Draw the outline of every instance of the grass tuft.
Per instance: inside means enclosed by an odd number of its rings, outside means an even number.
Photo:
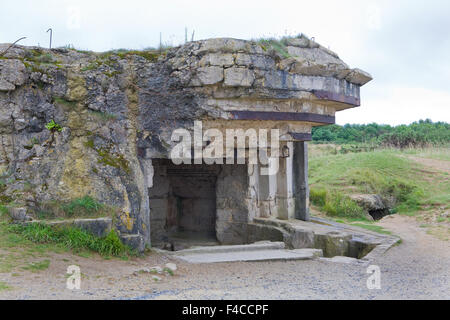
[[[35,223],[24,225],[13,225],[9,226],[9,230],[14,233],[22,236],[27,240],[37,243],[45,244],[48,243],[60,244],[65,247],[77,252],[88,250],[96,252],[105,257],[112,256],[135,255],[135,253],[127,246],[122,243],[115,230],[111,230],[109,234],[103,238],[99,238],[81,229],[72,227],[53,227],[48,225]]]
[[[79,216],[90,215],[95,213],[102,209],[105,206],[89,196],[85,196],[81,198],[77,198],[73,200],[68,203],[62,205],[62,208],[66,215],[70,217],[76,214]]]

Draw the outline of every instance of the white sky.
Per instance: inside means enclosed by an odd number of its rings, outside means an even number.
[[[53,27],[53,47],[71,44],[77,48],[98,51],[121,48],[139,49],[158,46],[161,31],[163,43],[176,45],[184,42],[186,27],[190,38],[193,31],[195,40],[213,37],[230,37],[248,39],[273,36],[294,35],[302,32],[323,45],[335,51],[350,67],[358,67],[372,74],[374,80],[361,89],[362,107],[337,113],[337,123],[368,123],[372,122],[394,124],[407,123],[427,118],[437,121],[450,121],[450,0],[405,1],[371,0],[367,1],[345,0],[272,1],[226,0],[217,1],[191,0],[142,1],[46,0],[34,1],[18,0],[12,1],[0,0],[0,43],[12,42],[24,35],[28,38],[19,44],[48,46],[48,28]]]

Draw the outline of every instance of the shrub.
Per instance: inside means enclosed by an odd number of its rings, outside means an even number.
[[[62,131],[62,127],[58,124],[52,119],[49,123],[47,123],[45,127],[50,131],[54,132],[55,131],[61,132]]]
[[[366,220],[366,215],[364,209],[362,208],[354,201],[347,196],[337,191],[328,192],[325,205],[323,206],[323,210],[330,216],[339,217],[356,218]]]
[[[310,200],[314,205],[322,207],[325,205],[326,201],[327,192],[326,189],[319,189],[311,188],[310,191]]]
[[[366,214],[363,208],[362,208],[354,201],[347,196],[337,191],[329,191],[325,189],[317,189],[311,188],[310,193],[310,201],[324,211],[327,215],[335,217],[341,217],[354,218],[362,220],[366,220]]]

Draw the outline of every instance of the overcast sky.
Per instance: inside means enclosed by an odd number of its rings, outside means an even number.
[[[268,1],[230,0],[224,1],[168,0],[164,1],[110,0],[99,1],[89,0],[74,1],[70,0],[10,1],[0,0],[0,43],[12,42],[24,35],[28,38],[19,44],[49,46],[47,28],[53,27],[53,47],[71,44],[77,48],[99,51],[121,48],[141,49],[158,46],[161,32],[163,43],[176,45],[184,42],[187,27],[190,40],[193,31],[195,40],[213,37],[231,37],[245,39],[265,37],[278,37],[303,33],[339,54],[340,58],[352,67],[358,67],[372,74],[374,80],[361,88],[362,104],[360,108],[339,112],[337,116],[337,123],[368,123],[372,122],[394,124],[408,123],[427,118],[437,121],[450,121],[450,0],[409,1],[403,0],[382,0],[362,1],[350,0]]]

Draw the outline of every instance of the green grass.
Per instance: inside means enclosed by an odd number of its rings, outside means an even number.
[[[411,155],[419,157],[434,159],[444,161],[450,161],[450,148],[448,145],[447,147],[435,148],[416,148],[406,149],[402,151],[404,154]]]
[[[448,207],[450,203],[450,181],[445,173],[435,173],[406,157],[402,151],[393,149],[377,150],[370,152],[349,153],[345,154],[329,154],[326,148],[322,148],[324,152],[312,152],[309,161],[309,180],[311,188],[310,201],[331,216],[346,216],[345,212],[340,213],[340,209],[354,206],[346,199],[346,195],[359,193],[366,194],[379,194],[385,198],[394,197],[396,201],[394,212],[412,215],[416,212],[427,207],[443,206]],[[440,152],[445,153],[445,149]]]
[[[317,189],[312,188],[310,191],[310,200],[313,204],[317,206],[328,215],[332,217],[343,217],[356,219],[363,220],[367,220],[366,215],[364,211],[357,203],[352,200],[347,196],[337,190],[329,191],[323,188]]]
[[[75,101],[70,101],[63,98],[57,97],[53,97],[53,99],[54,103],[70,108],[75,108],[77,104],[77,102]]]
[[[89,113],[93,115],[99,119],[103,121],[106,121],[113,120],[117,119],[117,116],[111,113],[98,111],[89,110]]]
[[[50,260],[47,259],[42,261],[37,262],[33,262],[24,267],[22,267],[23,270],[27,270],[32,272],[36,272],[48,269],[48,268],[50,265]]]
[[[70,217],[77,213],[84,212],[87,214],[92,214],[97,212],[105,206],[89,196],[85,196],[81,198],[77,198],[67,203],[62,205],[62,208],[65,213]]]
[[[351,225],[363,228],[368,230],[373,231],[378,233],[391,235],[392,234],[391,232],[386,230],[382,227],[380,226],[370,224],[356,223],[352,223]]]
[[[57,201],[55,200],[46,202],[40,204],[40,208],[37,210],[36,215],[38,219],[59,219],[79,217],[92,218],[103,216],[111,216],[112,212],[114,212],[114,208],[105,205],[99,202],[90,196],[87,196],[76,198],[66,202]]]
[[[286,46],[283,40],[279,40],[275,38],[269,38],[267,39],[259,39],[255,41],[261,46],[261,48],[265,51],[270,50],[274,50],[284,58],[288,58],[291,56],[290,55],[287,50]]]
[[[9,290],[11,289],[10,285],[9,287],[5,282],[0,281],[0,291]]]
[[[22,225],[10,225],[8,230],[22,238],[30,241],[34,243],[47,244],[58,244],[75,252],[82,252],[88,250],[96,252],[103,256],[113,256],[134,255],[135,253],[121,242],[115,230],[112,230],[106,237],[100,238],[80,229],[71,227],[54,227],[43,224],[33,223],[32,224]]]

